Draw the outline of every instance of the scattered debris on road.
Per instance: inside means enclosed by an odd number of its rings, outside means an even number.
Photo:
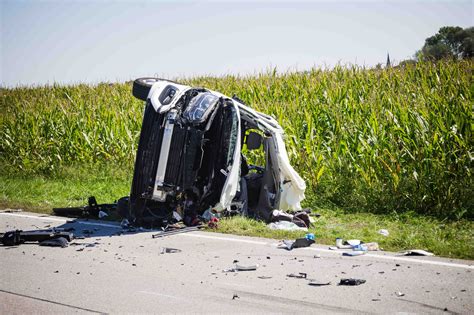
[[[66,238],[62,237],[58,237],[56,238],[50,239],[39,242],[39,246],[40,246],[59,247],[64,248],[68,246],[68,241]]]
[[[276,221],[278,222],[273,222],[268,224],[267,226],[269,229],[276,230],[295,231],[308,231],[308,229],[304,227],[301,227],[292,222],[286,221]]]
[[[294,278],[302,279],[306,279],[307,278],[307,274],[305,273],[292,274],[294,273],[290,274],[288,274],[287,277]]]
[[[161,251],[160,254],[171,253],[178,253],[182,251],[179,249],[171,248],[163,247],[162,249],[161,247]]]
[[[331,282],[321,282],[314,280],[310,280],[308,284],[308,285],[313,286],[324,286],[331,285]]]
[[[190,232],[193,231],[197,231],[205,227],[205,225],[201,225],[197,226],[192,226],[179,228],[167,229],[163,230],[163,231],[156,234],[152,235],[152,238],[158,238],[172,235]]]
[[[258,269],[259,265],[259,264],[252,265],[246,266],[235,264],[234,267],[228,269],[224,269],[223,272],[229,272],[246,271],[254,271]]]
[[[420,250],[414,249],[415,250],[410,250],[399,252],[400,255],[405,256],[434,256],[434,254],[430,252],[424,250]]]
[[[368,251],[376,251],[381,250],[377,242],[373,242],[365,243],[363,241],[355,239],[351,240],[347,240],[345,241],[341,238],[336,238],[336,246],[330,246],[328,249],[333,250],[345,249],[352,250],[352,252],[343,252],[342,256],[357,256],[365,254]]]
[[[305,238],[300,238],[293,241],[291,240],[284,240],[279,244],[278,245],[279,248],[283,248],[289,250],[291,250],[295,248],[299,248],[308,247],[315,243],[315,238],[314,234],[310,233],[306,234]]]
[[[88,206],[77,207],[53,208],[53,213],[59,216],[78,218],[98,218],[96,217],[102,218],[107,215],[111,212],[117,210],[117,203],[107,204],[98,204],[94,196],[90,196],[88,199]]]
[[[31,242],[41,242],[56,239],[60,237],[64,238],[69,243],[74,237],[73,233],[66,231],[63,229],[54,229],[37,230],[27,231],[18,230],[10,231],[0,235],[1,238],[0,241],[4,246],[13,246]]]
[[[342,256],[350,256],[350,257],[363,255],[366,254],[366,251],[353,251],[351,252],[346,252],[342,253]]]
[[[367,281],[363,279],[347,278],[342,278],[344,279],[340,279],[339,285],[352,286],[357,286],[365,283]]]

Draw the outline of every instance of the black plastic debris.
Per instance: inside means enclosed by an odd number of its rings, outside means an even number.
[[[67,232],[62,229],[46,229],[44,230],[40,230],[24,231],[20,230],[10,231],[0,235],[0,242],[5,246],[10,246],[19,245],[26,242],[40,242],[53,239],[60,237],[65,238],[69,243],[74,237],[71,232]]]
[[[193,226],[181,228],[176,229],[168,230],[155,234],[152,235],[152,238],[158,238],[173,235],[185,233],[193,231],[197,231],[205,227],[205,225],[200,225],[198,226]]]
[[[402,252],[400,252],[400,255],[407,256],[434,256],[434,254],[430,252],[428,252],[424,250],[419,250],[415,249],[413,250],[409,250]]]
[[[314,280],[310,280],[308,284],[308,285],[313,286],[326,286],[331,284],[331,282],[321,282]]]
[[[354,286],[360,285],[366,282],[367,281],[363,279],[347,278],[343,278],[345,279],[341,279],[339,285]]]
[[[246,266],[242,265],[235,264],[233,268],[224,269],[223,272],[229,272],[246,271],[256,271],[259,266],[258,264]]]
[[[170,248],[165,247],[161,249],[161,254],[170,253],[178,253],[182,251],[180,249]]]
[[[232,300],[239,299],[240,297],[236,294],[234,294],[232,298]]]
[[[60,247],[64,248],[68,246],[68,241],[66,238],[62,237],[59,237],[57,238],[46,240],[39,242],[40,247],[41,246]]]
[[[304,238],[300,238],[293,241],[287,240],[283,240],[282,243],[283,243],[283,247],[281,248],[284,248],[288,250],[291,250],[295,248],[299,248],[308,247],[312,245],[315,241],[311,239]]]
[[[98,204],[95,197],[93,196],[88,198],[88,206],[77,207],[57,208],[53,208],[53,212],[57,215],[61,216],[78,218],[79,217],[98,217],[101,212],[106,215],[113,211],[117,211],[117,203],[109,204]]]
[[[353,251],[351,252],[346,252],[342,253],[342,256],[350,256],[350,257],[363,255],[366,254],[366,251]]]
[[[260,276],[257,278],[265,280],[273,278],[270,276]]]
[[[305,273],[292,274],[294,273],[290,274],[288,274],[287,277],[294,278],[302,279],[306,279],[307,278],[307,274]]]

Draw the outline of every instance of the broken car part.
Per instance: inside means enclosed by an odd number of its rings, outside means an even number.
[[[1,243],[5,246],[12,246],[21,244],[27,242],[40,242],[57,238],[62,237],[66,239],[69,242],[74,238],[73,233],[58,229],[49,229],[45,230],[41,230],[25,231],[19,230],[11,231],[4,233],[1,237]]]
[[[352,249],[352,246],[348,244],[343,244],[343,239],[341,238],[336,238],[336,247],[339,249]]]
[[[344,256],[358,256],[366,254],[366,251],[353,251],[351,252],[345,252],[341,255]]]
[[[64,248],[68,246],[68,241],[66,238],[62,237],[57,237],[59,238],[55,238],[46,240],[39,242],[39,246],[62,247],[63,248]]]
[[[117,210],[117,203],[111,204],[98,204],[95,197],[92,196],[88,198],[88,206],[78,207],[57,208],[53,208],[54,215],[69,217],[73,217],[77,218],[82,217],[97,217],[102,218],[107,215],[111,211]]]
[[[158,238],[172,235],[185,233],[195,231],[197,231],[205,227],[206,226],[200,225],[202,226],[193,226],[165,231],[152,235],[152,238]]]
[[[409,250],[401,252],[398,254],[405,256],[434,256],[434,254],[430,252],[428,252],[424,250],[419,250],[415,249],[413,250]]]
[[[331,284],[331,282],[321,282],[314,280],[310,280],[308,284],[308,285],[315,286],[326,286]]]
[[[165,247],[163,248],[162,248],[160,253],[162,254],[169,253],[178,253],[182,251],[180,249],[170,248]]]
[[[307,278],[307,274],[305,273],[292,274],[294,273],[290,274],[288,274],[287,277],[297,278],[301,279],[305,279]]]
[[[235,264],[233,268],[225,269],[224,268],[223,272],[229,272],[246,271],[256,271],[259,266],[258,264],[254,265],[246,266]]]
[[[289,221],[276,221],[278,222],[273,222],[268,224],[267,226],[269,229],[276,230],[296,231],[308,231],[308,229],[303,227],[300,227],[294,223]]]
[[[352,286],[356,286],[362,284],[366,282],[367,281],[363,279],[359,279],[350,278],[346,279],[340,279],[339,285]]]
[[[284,248],[288,250],[291,250],[295,248],[299,248],[308,247],[314,243],[315,243],[315,241],[311,239],[303,238],[299,238],[301,239],[296,239],[295,241],[287,240],[283,240],[281,245],[278,247],[283,248]]]

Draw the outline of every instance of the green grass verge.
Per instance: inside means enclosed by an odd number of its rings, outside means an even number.
[[[83,206],[87,204],[87,200],[89,196],[96,196],[98,203],[109,203],[114,201],[121,197],[129,195],[132,175],[129,167],[125,166],[116,166],[90,165],[92,166],[63,167],[50,175],[44,175],[28,173],[8,173],[4,171],[0,171],[0,206],[4,208],[8,207],[13,208],[20,208],[31,211],[43,213],[51,213],[53,207]]]
[[[383,249],[393,251],[416,248],[425,249],[441,256],[457,258],[474,259],[474,223],[468,220],[448,221],[420,215],[410,212],[380,215],[365,213],[349,213],[332,206],[316,209],[311,201],[307,200],[305,205],[322,215],[310,231],[315,234],[319,244],[333,244],[336,237],[378,242]],[[53,207],[78,206],[87,204],[87,196],[95,195],[99,203],[111,202],[129,193],[131,180],[131,166],[97,165],[95,166],[62,167],[53,174],[48,176],[35,174],[0,172],[0,206],[4,208],[9,207],[50,214]],[[218,232],[279,239],[300,237],[306,233],[275,231],[269,230],[263,222],[237,217],[220,220]],[[390,234],[387,238],[376,232],[380,229],[388,229]]]

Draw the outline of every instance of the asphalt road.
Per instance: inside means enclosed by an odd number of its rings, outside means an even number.
[[[35,244],[25,244],[13,247],[0,246],[0,314],[59,313],[307,313],[474,313],[474,270],[473,261],[446,259],[434,257],[402,257],[392,253],[376,252],[356,257],[342,256],[342,251],[329,251],[328,246],[318,245],[289,251],[277,248],[278,241],[260,238],[241,237],[216,233],[196,232],[154,239],[151,231],[119,234],[122,229],[113,223],[101,221],[82,221],[66,224],[67,219],[28,213],[0,213],[0,231],[57,227],[73,227],[79,236],[84,229],[94,232],[89,237],[74,240],[68,248],[41,247]],[[234,260],[244,266],[259,264],[257,271],[222,272],[234,266]],[[337,286],[341,278],[365,278],[366,283],[356,286]],[[308,279],[331,284],[324,286],[311,286]],[[161,253],[164,247],[180,249],[178,253]],[[306,273],[307,279],[287,277],[291,274]]]

